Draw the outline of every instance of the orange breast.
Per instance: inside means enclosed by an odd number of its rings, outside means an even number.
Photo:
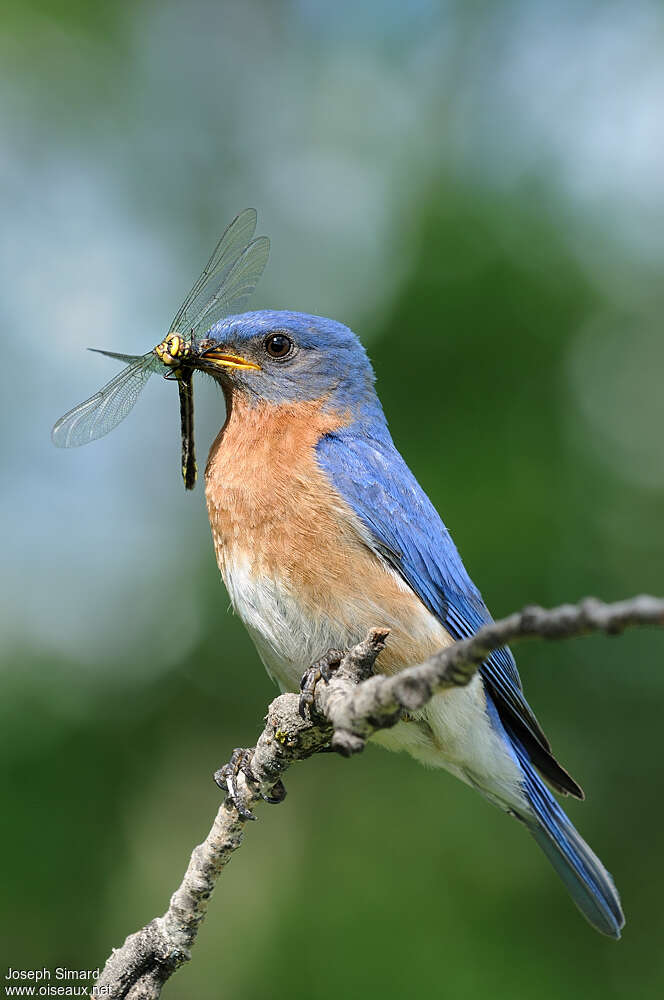
[[[392,633],[381,661],[382,669],[392,671],[416,662],[452,640],[409,587],[370,547],[368,533],[347,503],[335,491],[316,462],[315,447],[321,436],[344,425],[345,417],[324,410],[321,401],[287,405],[261,404],[250,406],[236,398],[226,424],[212,446],[206,470],[206,498],[218,564],[231,594],[235,591],[230,576],[240,563],[254,581],[269,580],[301,608],[304,629],[321,634],[321,656],[330,645],[345,646],[363,637],[370,627],[389,627]]]

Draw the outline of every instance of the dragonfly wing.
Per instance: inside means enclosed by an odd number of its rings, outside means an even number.
[[[201,274],[192,287],[171,324],[170,331],[188,333],[193,325],[192,318],[200,313],[205,304],[219,291],[233,265],[250,243],[255,233],[257,217],[255,209],[248,208],[238,214],[225,230]]]
[[[55,445],[61,447],[73,447],[82,445],[102,437],[116,427],[132,409],[149,377],[163,366],[157,357],[152,352],[136,359],[95,394],[75,407],[59,419],[54,426],[52,433],[52,439]]]
[[[87,349],[93,352],[98,353],[116,360],[121,361],[127,365],[130,365],[137,361],[144,360],[145,356],[140,356],[130,355],[101,349],[91,348]]]
[[[256,213],[254,209],[246,209],[237,216],[226,229],[199,278],[193,286],[171,324],[170,332],[186,335],[191,331],[206,330],[230,311],[230,306],[246,298],[254,289],[264,269],[269,254],[269,240],[265,237],[253,239],[256,226]],[[118,425],[132,409],[146,382],[153,373],[163,369],[163,364],[153,352],[142,356],[136,356],[101,350],[97,352],[126,363],[126,367],[99,391],[60,418],[52,430],[53,443],[63,448],[82,445],[105,435]]]
[[[191,327],[195,334],[207,331],[221,318],[230,312],[231,306],[236,307],[253,292],[265,268],[269,253],[270,243],[268,237],[260,237],[249,244],[233,264],[221,286],[202,304],[198,313],[191,316]]]

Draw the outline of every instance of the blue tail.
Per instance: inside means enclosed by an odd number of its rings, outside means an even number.
[[[524,791],[536,818],[521,817],[564,883],[575,903],[592,926],[602,933],[617,939],[625,922],[618,893],[611,876],[574,827],[535,771],[524,747],[513,733],[508,734],[524,775]]]

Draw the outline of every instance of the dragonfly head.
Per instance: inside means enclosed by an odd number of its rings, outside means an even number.
[[[191,342],[184,339],[179,333],[169,333],[165,339],[158,345],[154,348],[154,352],[162,363],[167,366],[172,368],[181,365],[183,359],[187,358],[191,352]]]

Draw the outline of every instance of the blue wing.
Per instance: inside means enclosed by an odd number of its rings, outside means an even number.
[[[367,437],[366,424],[360,431],[351,425],[323,437],[317,445],[318,462],[334,486],[370,531],[377,552],[392,565],[455,639],[467,638],[492,619],[478,590],[469,577],[448,531],[428,498],[396,449],[383,421],[374,424],[376,437]],[[558,791],[584,797],[581,788],[552,756],[549,743],[525,698],[515,662],[509,649],[505,647],[492,653],[479,670],[506,728],[522,741],[535,765]]]

